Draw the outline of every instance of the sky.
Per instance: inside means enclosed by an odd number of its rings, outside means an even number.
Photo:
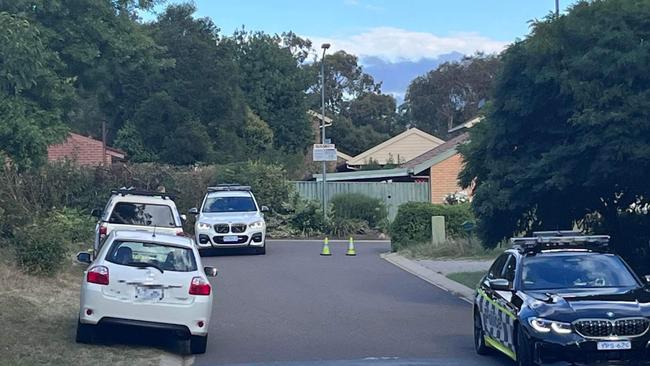
[[[429,68],[435,68],[440,62],[478,51],[489,53],[499,52],[516,39],[525,37],[529,31],[530,21],[543,18],[555,9],[555,0],[320,0],[194,0],[198,17],[210,17],[221,30],[223,35],[229,35],[241,28],[274,34],[290,31],[312,40],[316,49],[326,42],[332,45],[329,53],[342,49],[358,56],[363,65],[375,70],[375,78],[395,80],[395,84],[385,85],[385,89],[399,98],[411,79]],[[576,0],[560,0],[561,11]],[[167,3],[187,2],[182,0],[168,0]],[[145,20],[153,19],[154,15],[146,15]]]

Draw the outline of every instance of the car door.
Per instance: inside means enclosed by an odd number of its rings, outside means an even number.
[[[514,353],[513,333],[515,312],[509,302],[512,298],[512,292],[504,288],[497,288],[493,284],[504,280],[508,280],[510,284],[514,284],[514,273],[516,273],[516,259],[514,255],[507,253],[503,253],[494,263],[490,269],[479,289],[479,303],[484,329],[487,336],[492,338],[486,342],[494,347],[498,348],[506,353]]]

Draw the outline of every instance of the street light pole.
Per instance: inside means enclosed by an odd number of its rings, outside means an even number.
[[[324,43],[321,47],[323,50],[321,62],[321,102],[322,106],[321,117],[321,143],[326,144],[325,125],[325,67],[325,56],[326,50],[330,47],[330,43]],[[323,160],[322,165],[322,198],[323,218],[326,223],[327,220],[327,180],[326,176],[327,172],[327,162]]]
[[[560,11],[560,7],[559,0],[555,0],[555,7],[556,13],[556,17],[559,17]]]

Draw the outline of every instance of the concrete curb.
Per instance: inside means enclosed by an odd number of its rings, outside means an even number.
[[[452,280],[414,261],[404,257],[396,253],[386,253],[381,255],[381,257],[390,263],[448,292],[457,296],[468,303],[473,304],[474,290]]]

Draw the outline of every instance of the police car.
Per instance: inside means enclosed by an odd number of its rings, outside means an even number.
[[[536,365],[548,362],[568,362],[575,363],[620,360],[648,361],[650,357],[650,289],[645,278],[641,280],[620,257],[608,251],[609,236],[583,236],[576,232],[560,231],[556,232],[535,232],[532,237],[510,239],[514,247],[498,257],[478,286],[474,304],[474,329],[475,349],[481,356],[495,349],[515,360],[518,365]]]
[[[200,209],[192,208],[188,213],[196,215],[195,232],[197,246],[201,252],[211,248],[249,248],[258,254],[265,254],[266,225],[264,215],[269,209],[265,206],[259,206],[250,186],[244,186],[237,184],[223,184],[208,188]]]

